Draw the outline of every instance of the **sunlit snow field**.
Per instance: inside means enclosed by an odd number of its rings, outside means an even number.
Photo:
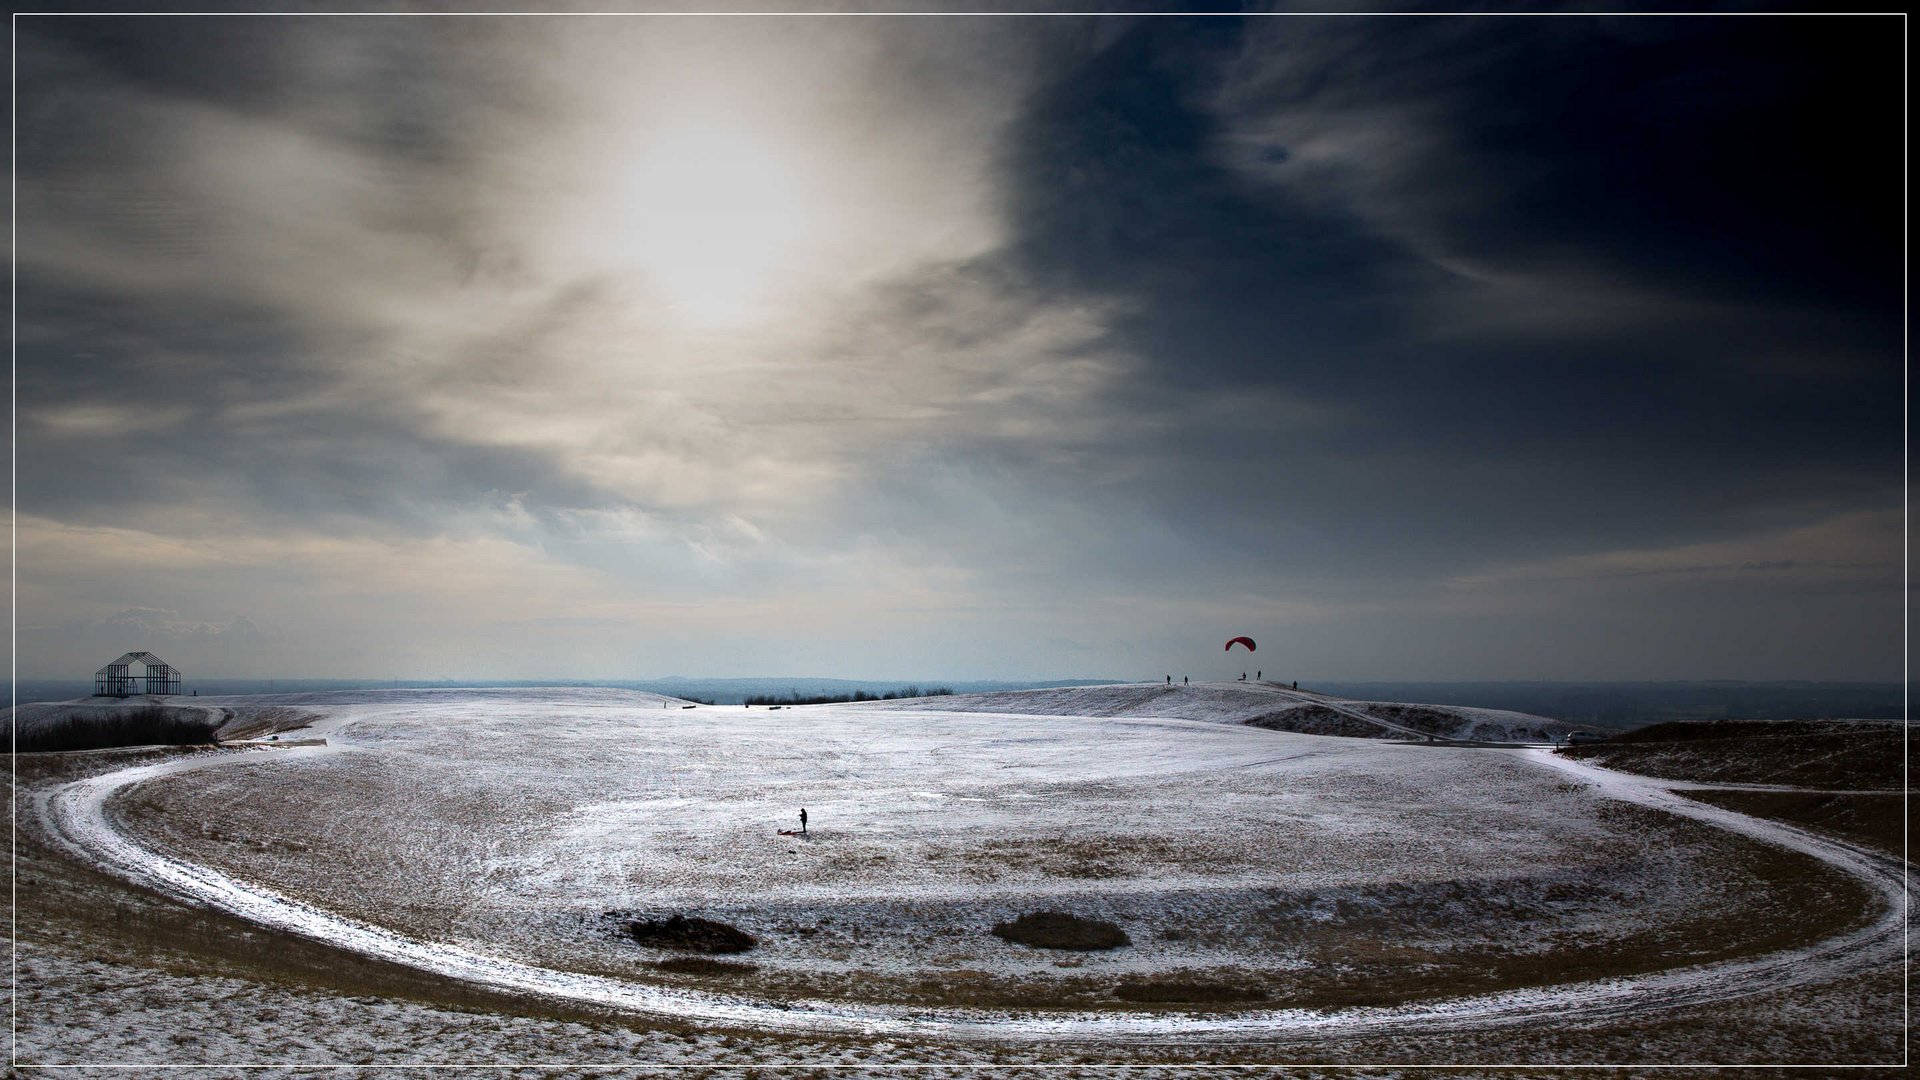
[[[1375,966],[1454,979],[1463,964],[1495,986],[1540,981],[1523,969],[1567,945],[1624,955],[1668,946],[1690,926],[1805,900],[1788,886],[1745,871],[1741,840],[1666,824],[1502,750],[1440,748],[1286,733],[1200,720],[942,713],[860,705],[789,708],[700,707],[622,690],[379,693],[317,701],[327,749],[285,750],[145,783],[112,805],[125,829],[165,851],[406,934],[571,970],[671,980],[651,965],[669,955],[620,938],[612,912],[697,915],[735,924],[760,938],[729,986],[761,993],[1095,1003],[1115,977],[1230,975],[1260,999],[1346,987]],[[1133,943],[1114,952],[1064,953],[1009,944],[989,934],[994,923],[1041,908],[1116,921]],[[1418,981],[1360,997],[1432,994]],[[803,805],[812,819],[807,838],[786,837]],[[1742,948],[1716,929],[1715,951]]]

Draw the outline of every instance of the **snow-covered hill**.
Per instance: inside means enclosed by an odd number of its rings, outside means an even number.
[[[1330,1020],[1370,1029],[1397,1009],[1437,1009],[1419,1022],[1617,1007],[1624,992],[1657,1018],[1671,1008],[1670,963],[1688,993],[1740,993],[1747,968],[1702,967],[1780,949],[1778,922],[1753,913],[1809,910],[1794,931],[1855,924],[1818,867],[1761,877],[1779,853],[1696,823],[1675,829],[1664,813],[1740,824],[1732,814],[1546,753],[1259,731],[1244,722],[1302,713],[1381,725],[1433,722],[1415,706],[1362,722],[1364,704],[1236,683],[1189,689],[1114,686],[1018,696],[997,715],[963,699],[743,709],[599,690],[358,694],[351,703],[307,698],[313,737],[266,750],[153,757],[35,793],[47,833],[94,864],[260,926],[486,986],[703,1024],[892,1032],[1101,1033],[1172,1039],[1206,1024],[1309,1031]],[[755,939],[749,952],[723,962],[636,940],[621,927],[680,915],[723,924]],[[1115,926],[1121,947],[1068,953],[999,937],[1000,924],[1050,912]],[[1828,975],[1898,960],[1899,908],[1838,945]],[[1805,954],[1781,954],[1773,973],[1806,971]],[[1898,877],[1878,871],[1873,884],[1897,901]],[[1049,707],[1107,710],[1109,716],[1036,714]],[[1190,718],[1117,713],[1186,707]],[[1464,1011],[1438,998],[1474,995]]]
[[[1444,705],[1350,701],[1269,682],[1192,684],[1115,684],[969,694],[873,704],[867,707],[963,712],[1106,717],[1147,717],[1199,720],[1305,733],[1374,738],[1533,743],[1548,742],[1588,728],[1530,714]]]

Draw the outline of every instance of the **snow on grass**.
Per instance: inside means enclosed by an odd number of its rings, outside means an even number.
[[[678,702],[620,692],[366,694],[301,703],[325,714],[326,749],[248,753],[209,751],[113,774],[50,793],[70,840],[107,812],[132,840],[96,831],[80,847],[158,883],[273,925],[310,903],[302,932],[453,976],[656,1016],[764,1021],[770,1030],[842,1032],[810,1057],[856,1062],[968,1058],[927,1038],[1181,1039],[1204,1059],[1233,1053],[1208,1033],[1315,1045],[1398,1032],[1490,1031],[1550,1013],[1563,1025],[1609,1023],[1878,971],[1897,957],[1899,926],[1810,859],[1718,833],[1716,824],[1835,863],[1898,898],[1898,879],[1826,843],[1666,795],[1651,783],[1532,754],[1324,739],[1183,719],[1004,716],[836,706],[789,710],[681,709]],[[159,976],[81,977],[87,1017],[51,1010],[40,989],[21,1043],[115,1047],[117,1025],[87,1018],[128,1014],[127,1044],[174,1050],[173,1063],[223,1059],[199,1024],[247,1046],[286,1049],[271,1024],[240,1031],[205,1020],[202,997],[244,1016],[253,992],[190,979],[151,991],[146,1009],[119,991]],[[683,910],[744,926],[762,939],[741,966],[662,973],[667,954],[622,941],[609,911],[664,915]],[[499,1015],[472,1044],[438,1034],[467,1024],[408,1011],[383,1052],[419,1060],[448,1047],[490,1047],[492,1060],[581,1062],[581,1054],[545,1055],[558,1022]],[[1112,953],[1064,955],[994,940],[992,925],[1043,908],[1116,921],[1134,942]],[[743,1061],[791,1060],[768,1035],[721,1044]],[[801,796],[817,827],[807,840],[778,836]],[[73,954],[28,974],[71,991]],[[335,999],[311,1005],[321,1024],[360,1023]],[[1647,804],[1706,822],[1678,827]],[[350,1040],[309,1035],[338,1054]],[[163,867],[140,843],[177,857]],[[1659,1056],[1686,1059],[1684,1039]]]
[[[864,1066],[875,1071],[836,1072],[844,1076],[887,1075],[887,1066],[926,1060],[917,1046],[870,1039],[857,1045],[808,1039],[763,1042],[736,1032],[579,1022],[493,1012],[447,1009],[401,999],[330,994],[322,991],[205,974],[187,975],[99,960],[29,944],[20,949],[18,1060],[25,1066],[61,1066],[58,1076],[136,1076],[140,1066],[415,1066],[415,1071],[370,1070],[368,1075],[423,1075],[422,1067],[434,1065],[558,1066],[542,1076],[605,1075],[591,1067],[635,1069],[820,1063]],[[955,1065],[993,1060],[978,1049],[951,1046],[940,1057]],[[354,1074],[320,1068],[272,1074],[335,1077]],[[256,1069],[222,1073],[195,1067],[194,1077],[260,1075]]]
[[[1236,980],[1297,1001],[1379,1000],[1512,985],[1534,956],[1569,940],[1631,956],[1648,927],[1714,920],[1781,889],[1733,870],[1743,856],[1706,836],[1661,836],[1657,824],[1600,806],[1591,792],[1502,752],[1420,747],[1282,733],[1198,719],[984,714],[857,705],[783,709],[703,708],[621,691],[364,694],[319,725],[327,751],[273,754],[154,779],[112,805],[121,825],[144,843],[356,920],[533,964],[648,981],[668,954],[635,946],[607,913],[706,916],[759,937],[751,973],[721,973],[697,985],[732,992],[1014,1006],[1112,1007],[1121,979]],[[992,925],[1044,908],[1118,923],[1136,944],[1108,953],[1067,958],[993,939]],[[804,805],[813,819],[807,838],[782,836]],[[1234,688],[1213,688],[1214,713],[1233,707]],[[1354,971],[1381,972],[1370,989]]]

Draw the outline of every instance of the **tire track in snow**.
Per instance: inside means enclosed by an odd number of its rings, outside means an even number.
[[[1131,1043],[1216,1041],[1294,1043],[1343,1035],[1488,1030],[1538,1022],[1544,1011],[1559,1025],[1596,1025],[1828,981],[1891,964],[1899,958],[1904,924],[1904,880],[1897,864],[1798,829],[1682,798],[1656,780],[1598,769],[1539,750],[1499,751],[1578,777],[1610,797],[1659,809],[1810,855],[1870,885],[1879,905],[1867,924],[1804,947],[1758,957],[1618,978],[1392,1007],[1333,1010],[1279,1009],[1216,1015],[1112,1011],[1038,1012],[915,1008],[821,1000],[772,1001],[652,985],[531,965],[454,943],[422,940],[318,907],[302,900],[142,846],[114,828],[106,808],[113,796],[135,785],[246,759],[252,755],[202,755],[124,769],[64,785],[38,796],[41,816],[60,843],[111,872],[191,903],[205,905],[267,928],[319,940],[342,949],[499,990],[684,1021],[776,1031],[975,1040]],[[337,749],[314,747],[270,751],[291,765]]]

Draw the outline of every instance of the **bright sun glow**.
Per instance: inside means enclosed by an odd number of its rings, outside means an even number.
[[[765,301],[812,226],[802,177],[771,144],[740,132],[707,128],[682,128],[651,138],[629,173],[624,192],[623,252],[683,314],[702,322],[732,322],[750,318],[756,306]]]

